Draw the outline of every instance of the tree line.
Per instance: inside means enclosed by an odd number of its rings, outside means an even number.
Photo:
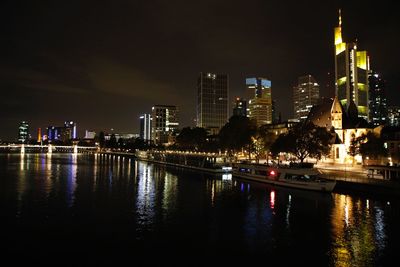
[[[302,163],[308,158],[319,160],[323,157],[329,155],[331,151],[331,147],[335,142],[337,138],[336,134],[333,128],[329,130],[324,127],[320,127],[308,121],[298,123],[291,127],[285,133],[279,134],[274,133],[267,124],[257,128],[255,122],[244,116],[232,116],[227,123],[223,126],[218,135],[208,135],[206,129],[197,127],[186,127],[182,129],[176,137],[176,142],[172,145],[168,146],[168,149],[196,151],[201,152],[226,152],[229,156],[233,157],[239,153],[245,153],[248,159],[253,159],[257,161],[264,157],[267,161],[272,157],[275,158],[281,154],[288,156],[287,160]],[[383,146],[384,140],[371,132],[359,137],[353,137],[348,152],[349,155],[354,156],[359,154],[365,157],[375,157],[387,155],[387,149]],[[102,148],[121,149],[128,150],[157,148],[158,149],[166,149],[161,145],[157,145],[139,138],[125,139],[117,139],[112,134],[109,140],[105,140],[103,131],[95,139]]]

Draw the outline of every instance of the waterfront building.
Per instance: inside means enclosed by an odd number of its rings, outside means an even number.
[[[335,57],[335,92],[344,109],[348,112],[353,102],[357,110],[358,116],[368,120],[369,115],[368,104],[369,97],[368,95],[369,91],[368,86],[369,60],[367,51],[359,51],[356,42],[351,42],[347,43],[342,40],[342,23],[340,9],[339,11],[339,24],[334,31]]]
[[[262,125],[272,123],[272,102],[271,81],[265,78],[246,78],[246,94],[248,95],[249,103],[248,117],[256,122],[257,126],[258,127]]]
[[[140,116],[140,131],[139,136],[140,134],[140,138],[146,141],[150,141],[151,139],[151,123],[152,119],[151,118],[151,114],[144,114]]]
[[[65,121],[64,124],[64,129],[63,133],[65,136],[63,138],[64,140],[77,139],[77,127],[75,122],[71,121]]]
[[[233,115],[234,116],[242,116],[246,117],[247,115],[247,102],[246,100],[242,98],[236,97],[234,102]]]
[[[392,126],[400,126],[400,106],[389,106],[388,109],[388,117],[389,125]]]
[[[314,105],[318,104],[320,96],[319,91],[319,85],[316,81],[313,76],[309,75],[305,75],[307,76],[302,76],[298,78],[298,85],[293,87],[293,100],[294,114],[294,118],[299,120],[303,120],[307,119],[308,114]]]
[[[77,127],[75,122],[71,121],[65,121],[63,126],[48,126],[47,129],[47,140],[50,141],[59,141],[66,142],[70,140],[77,139]]]
[[[139,137],[139,134],[131,133],[117,133],[111,132],[113,133],[108,133],[104,135],[104,140],[108,141],[111,140],[112,136],[114,136],[116,141],[118,142],[120,139],[127,140],[131,139],[135,139]]]
[[[40,143],[42,142],[42,137],[41,128],[38,128],[37,142]]]
[[[229,96],[229,82],[228,75],[224,74],[217,74],[201,72],[198,78],[197,93],[197,127],[205,128],[209,134],[218,134],[220,129],[227,123],[229,116],[228,102]]]
[[[27,121],[21,121],[19,126],[18,137],[18,141],[21,143],[26,143],[29,139],[30,138],[29,133],[29,125]]]
[[[152,136],[151,140],[156,144],[160,144],[169,145],[173,143],[179,126],[178,108],[176,106],[168,105],[156,105],[152,107],[152,115],[151,113],[152,120],[151,127],[152,131],[151,132]]]
[[[85,131],[85,135],[84,139],[94,139],[96,135],[96,132],[95,131],[91,131],[87,130]]]
[[[350,147],[352,140],[368,133],[368,132],[372,132],[380,136],[380,133],[383,127],[381,126],[376,127],[370,124],[364,119],[357,116],[356,109],[350,112],[345,110],[337,96],[333,99],[325,99],[323,103],[314,106],[311,110],[307,119],[318,126],[327,128],[327,130],[334,131],[334,143],[331,148],[331,152],[329,158],[325,159],[325,161],[329,161],[335,163],[350,163],[355,160],[357,163],[361,163],[362,159],[360,155],[356,155],[354,158],[349,155]]]

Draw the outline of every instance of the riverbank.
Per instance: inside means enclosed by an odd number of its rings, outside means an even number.
[[[320,165],[316,167],[323,173],[324,178],[338,181],[337,182],[334,192],[343,193],[355,192],[362,193],[386,195],[400,196],[400,182],[398,181],[387,180],[377,175],[373,178],[368,176],[368,170],[363,168],[360,166],[355,166],[351,167],[347,166]],[[222,168],[216,169],[194,166],[187,164],[168,162],[166,157],[163,161],[144,157],[138,157],[135,153],[103,151],[99,153],[106,155],[124,156],[137,159],[137,160],[179,168],[182,168],[195,171],[206,172],[216,174],[222,174],[230,171],[222,170]]]

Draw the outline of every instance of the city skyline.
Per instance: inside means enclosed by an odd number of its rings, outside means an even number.
[[[397,69],[397,60],[399,52],[396,48],[399,36],[394,9],[388,1],[370,7],[359,1],[350,3],[338,1],[329,3],[317,2],[280,4],[256,0],[244,3],[206,1],[198,4],[182,1],[142,3],[125,1],[117,1],[103,5],[89,1],[73,3],[24,3],[23,7],[15,3],[2,2],[1,7],[9,12],[3,17],[2,61],[0,65],[0,119],[1,126],[0,139],[8,140],[17,137],[20,121],[28,121],[33,136],[37,130],[70,118],[77,122],[80,137],[86,129],[98,131],[113,128],[117,132],[139,132],[138,118],[143,113],[148,113],[154,104],[176,105],[180,108],[181,127],[195,126],[196,80],[200,72],[227,73],[230,78],[230,104],[235,96],[245,96],[245,77],[266,77],[273,82],[272,95],[277,101],[277,111],[282,113],[283,119],[292,118],[293,109],[286,99],[291,99],[292,89],[300,75],[312,74],[320,85],[321,96],[330,96],[325,85],[334,80],[334,29],[337,25],[338,9],[342,9],[342,32],[344,41],[356,41],[371,57],[371,69],[381,75],[385,81],[388,105],[399,105],[400,80]],[[331,75],[327,81],[329,71]]]

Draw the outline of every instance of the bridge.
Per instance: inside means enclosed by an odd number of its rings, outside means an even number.
[[[0,145],[0,152],[13,153],[22,153],[20,154],[29,153],[73,153],[75,154],[79,153],[92,152],[98,151],[99,148],[96,146],[84,146],[72,145],[68,146],[56,145],[48,144],[50,145],[40,145],[20,144],[11,144],[7,145]]]

